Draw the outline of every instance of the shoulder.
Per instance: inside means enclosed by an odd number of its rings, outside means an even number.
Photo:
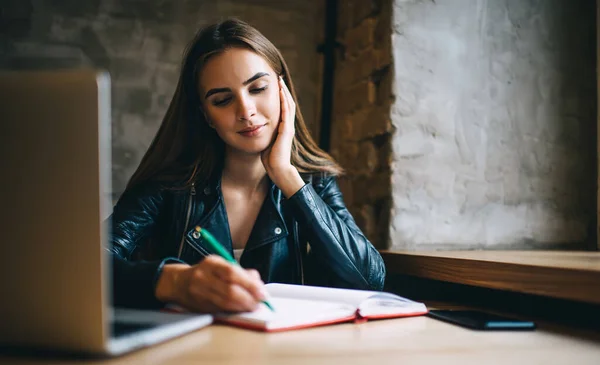
[[[182,190],[179,186],[164,182],[151,180],[143,182],[127,188],[121,195],[118,200],[117,205],[122,205],[126,206],[137,205],[160,204],[166,199]]]

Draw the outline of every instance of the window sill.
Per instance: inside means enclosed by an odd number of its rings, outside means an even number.
[[[405,251],[387,250],[381,252],[389,274],[398,274],[487,288],[518,292],[596,304],[600,304],[600,252],[566,251]]]

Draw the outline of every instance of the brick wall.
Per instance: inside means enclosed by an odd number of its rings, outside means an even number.
[[[339,1],[338,22],[338,40],[341,45],[337,56],[335,70],[334,107],[331,136],[331,153],[347,171],[346,175],[339,181],[347,204],[358,224],[372,242],[379,248],[387,247],[389,234],[389,220],[391,205],[391,131],[390,110],[393,99],[392,88],[393,71],[391,65],[391,2],[386,0],[381,1],[365,0]]]
[[[233,15],[254,25],[281,50],[292,72],[299,96],[299,103],[311,130],[318,131],[317,100],[320,96],[320,66],[316,47],[321,41],[323,24],[322,1],[289,0],[284,1],[268,0],[217,0],[209,1],[187,0],[152,0],[144,1],[122,0],[64,1],[38,0],[3,0],[0,4],[0,69],[73,67],[90,66],[107,69],[112,76],[113,188],[115,198],[120,194],[152,139],[163,117],[176,85],[183,49],[199,27]]]

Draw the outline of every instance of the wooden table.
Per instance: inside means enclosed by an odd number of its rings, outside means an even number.
[[[218,325],[214,325],[166,343],[114,359],[104,360],[90,360],[89,363],[98,365],[111,364],[143,365],[176,364],[237,364],[316,365],[320,364],[335,365],[367,364],[371,365],[394,364],[487,364],[600,364],[600,335],[589,333],[574,333],[542,325],[538,330],[530,332],[483,332],[468,330],[423,316],[418,317],[376,321],[360,324],[345,324],[272,334],[261,333]],[[64,364],[87,363],[81,360],[40,359],[0,356],[0,365],[11,364]]]

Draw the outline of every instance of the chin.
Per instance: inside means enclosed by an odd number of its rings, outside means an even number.
[[[247,143],[235,146],[231,146],[233,147],[237,150],[245,154],[253,155],[255,154],[259,154],[266,150],[269,146],[269,142],[267,141],[261,142],[263,141],[257,141],[253,143]]]

